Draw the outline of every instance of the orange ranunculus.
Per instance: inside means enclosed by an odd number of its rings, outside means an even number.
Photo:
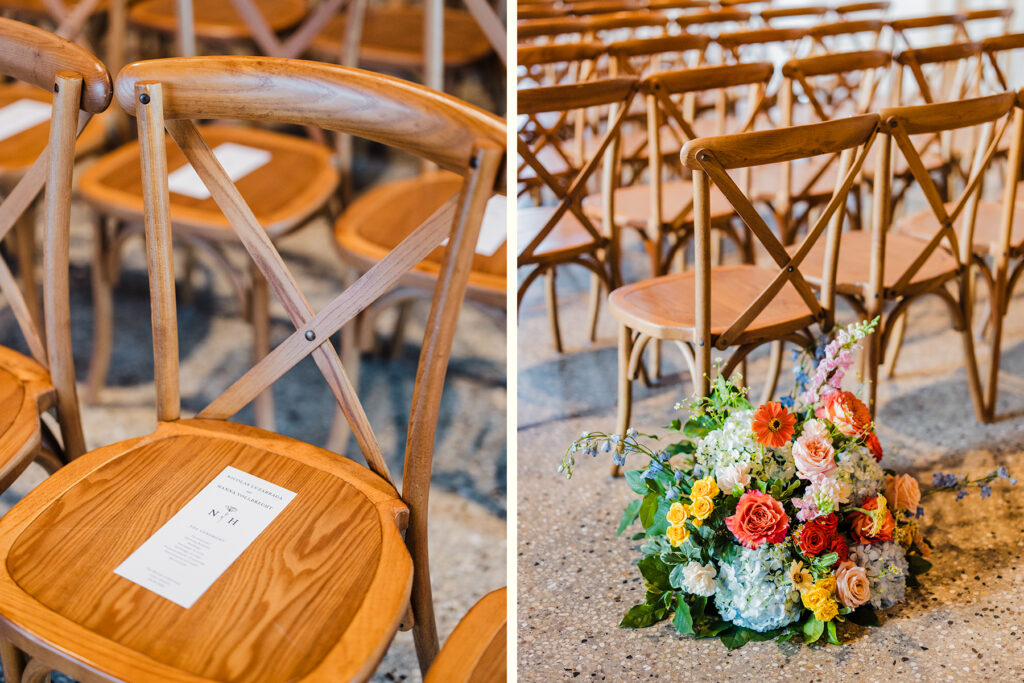
[[[745,548],[754,549],[761,547],[765,542],[778,543],[784,540],[789,524],[789,519],[784,510],[782,503],[766,493],[752,489],[743,494],[737,504],[735,514],[724,519],[727,527]]]
[[[847,436],[864,436],[871,424],[871,417],[866,405],[857,398],[852,392],[844,391],[831,393],[827,396],[823,405],[816,412],[817,417],[827,419],[833,423],[841,433]]]
[[[851,524],[851,534],[855,541],[862,544],[871,544],[892,541],[895,525],[895,520],[887,505],[880,525],[875,529],[875,520],[869,515],[859,511],[853,512],[849,517]],[[877,509],[880,497],[876,496],[864,500],[860,507],[865,510],[871,511]]]
[[[778,402],[770,401],[760,406],[753,416],[752,429],[759,443],[765,446],[777,448],[784,446],[793,436],[795,432],[794,426],[797,418]]]

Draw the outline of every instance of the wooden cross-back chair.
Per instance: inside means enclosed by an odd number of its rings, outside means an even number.
[[[517,22],[517,39],[519,43],[574,42],[598,39],[604,40],[608,33],[615,33],[612,39],[617,40],[627,39],[639,29],[665,30],[670,20],[668,16],[660,12],[642,11],[634,11],[594,15],[557,17],[548,19],[524,20]]]
[[[684,12],[688,10],[700,10],[710,8],[713,3],[709,0],[648,0],[647,5],[648,9],[663,12],[676,14]]]
[[[975,248],[975,225],[996,218],[999,212],[981,203],[983,182],[1008,127],[1015,100],[1013,92],[952,102],[882,109],[882,134],[876,158],[872,232],[847,232],[842,235],[836,290],[865,319],[882,318],[876,331],[866,344],[866,378],[869,383],[869,407],[875,415],[879,367],[890,344],[900,344],[907,308],[923,296],[936,295],[949,307],[953,327],[962,338],[968,384],[978,420],[986,419],[971,327],[972,285],[972,254]],[[955,199],[946,198],[925,165],[918,141],[934,134],[965,128],[980,129],[964,188]],[[903,159],[928,206],[893,223],[890,210],[895,159]],[[993,225],[984,231],[991,236]]]
[[[812,342],[811,325],[828,330],[834,323],[835,291],[831,288],[846,197],[877,134],[879,117],[873,114],[816,124],[698,139],[687,142],[681,153],[685,166],[692,172],[695,200],[695,269],[621,286],[609,296],[609,307],[619,323],[618,379],[619,383],[617,430],[623,433],[631,422],[632,385],[645,347],[653,340],[671,341],[683,354],[697,397],[709,394],[712,350],[735,349],[720,371],[727,377],[753,349],[768,342],[789,341],[804,346]],[[780,164],[823,154],[840,155],[841,172],[832,198],[795,252],[788,252],[755,207],[754,200],[742,191],[729,171],[771,164]],[[724,195],[772,261],[771,265],[711,265],[711,184]],[[810,250],[821,241],[828,245],[829,258],[817,267],[805,263]],[[808,281],[815,272],[826,285],[816,297]],[[772,373],[763,395],[772,396],[777,372]]]
[[[0,393],[3,403],[0,422],[0,491],[4,491],[33,460],[38,459],[51,471],[86,451],[79,411],[71,346],[68,267],[71,189],[76,139],[92,115],[106,110],[112,95],[111,79],[102,63],[81,47],[38,28],[8,19],[0,19],[0,73],[52,95],[50,124],[39,124],[46,139],[35,159],[0,204],[0,238],[7,235],[44,189],[44,318],[38,321],[5,262],[0,259],[0,290],[27,346],[29,356],[0,346]],[[41,416],[55,406],[63,447],[53,437]]]
[[[542,3],[534,3],[530,4],[519,4],[516,9],[516,20],[537,19],[544,19],[558,17],[563,17],[569,15],[569,8],[567,5]]]
[[[5,638],[31,657],[30,671],[62,670],[80,680],[238,681],[363,680],[369,678],[401,623],[413,627],[421,668],[426,671],[438,648],[431,597],[427,548],[427,511],[432,451],[447,360],[485,203],[503,187],[505,127],[499,119],[451,98],[398,79],[322,63],[254,57],[205,57],[134,63],[119,74],[116,89],[119,105],[138,118],[145,180],[146,223],[153,323],[158,427],[154,433],[88,452],[46,480],[0,519],[0,610]],[[315,314],[244,198],[216,160],[194,118],[272,120],[320,127],[363,137],[416,154],[465,179],[460,191],[376,266]],[[288,313],[295,332],[192,419],[181,416],[165,129],[190,159]],[[227,570],[186,610],[111,571],[228,465],[294,492],[296,497]],[[381,449],[329,337],[448,237],[449,241],[424,335],[406,439],[402,495],[396,491]],[[306,356],[312,356],[350,422],[368,467],[303,442],[227,420]],[[127,608],[135,616],[129,629],[122,628]]]
[[[872,14],[879,18],[889,11],[890,3],[886,1],[868,1],[866,2],[859,2],[847,3],[836,5],[833,9],[836,15],[842,19],[846,19],[853,15],[858,15],[866,13]]]
[[[964,31],[971,40],[979,41],[987,37],[992,37],[1006,34],[1011,31],[1014,11],[1010,7],[963,10]]]
[[[568,4],[568,13],[579,16],[641,10],[647,9],[647,4],[645,0],[582,0],[578,2],[572,2]]]
[[[984,71],[983,84],[993,91],[998,92],[1017,89],[1024,81],[1020,73],[1020,67],[1014,64],[1014,57],[1019,58],[1022,53],[1017,53],[1018,50],[1024,50],[1024,33],[1009,33],[1004,35],[986,38],[981,41],[981,49],[984,56]]]
[[[807,34],[811,41],[811,54],[861,51],[867,49],[879,49],[882,32],[886,24],[880,19],[857,19],[839,21],[820,24],[808,28]]]
[[[519,304],[532,282],[542,276],[546,276],[548,312],[555,348],[561,353],[562,343],[558,320],[556,288],[556,269],[572,263],[589,269],[607,291],[618,282],[617,236],[603,232],[585,212],[582,203],[590,182],[603,164],[602,187],[610,187],[620,133],[631,103],[639,88],[639,80],[634,77],[619,77],[569,85],[559,85],[517,91],[519,115],[527,117],[531,125],[519,125],[516,149],[521,160],[520,175],[526,168],[544,183],[544,190],[553,196],[553,205],[520,206],[517,213],[518,268],[526,273],[520,280],[516,298]],[[573,113],[577,122],[586,119],[592,110],[605,120],[596,144],[575,153],[566,150],[558,128],[545,127],[538,117],[548,113],[558,113],[561,129],[570,118],[561,113]],[[550,147],[573,170],[558,177],[550,172],[541,156]],[[591,301],[591,330],[596,325],[597,301]],[[581,141],[575,141],[579,151],[583,149]]]
[[[554,43],[538,45],[522,45],[517,48],[517,87],[524,88],[574,83],[593,79],[597,74],[596,62],[606,54],[606,46],[602,43],[595,41],[566,43]]]
[[[780,27],[793,24],[807,25],[816,23],[816,18],[825,17],[831,10],[827,5],[807,5],[805,6],[793,6],[762,9],[759,13],[760,18],[767,26]]]
[[[501,588],[482,597],[462,619],[443,646],[431,668],[425,676],[424,683],[507,683],[507,589]]]
[[[771,53],[784,54],[787,59],[798,56],[798,51],[807,35],[807,29],[798,27],[775,28],[770,27],[731,32],[719,35],[715,40],[722,48],[727,60],[736,63],[754,61],[773,61]]]
[[[799,123],[819,122],[877,111],[880,105],[879,98],[885,96],[880,87],[891,65],[891,54],[880,49],[856,52],[819,55],[791,60],[782,66],[783,81],[779,90],[779,106],[781,126],[789,126]],[[785,244],[791,244],[801,226],[805,225],[813,209],[828,201],[838,172],[834,157],[828,157],[822,164],[809,159],[800,164],[784,164],[780,176],[767,178],[777,183],[777,192],[774,202],[776,218]],[[861,220],[859,184],[852,190],[853,206],[849,207],[853,226],[860,226]],[[793,213],[796,205],[803,206],[803,213]]]
[[[893,35],[893,43],[892,48],[896,50],[921,48],[971,40],[964,27],[964,15],[960,13],[952,13],[893,19],[887,22]],[[918,37],[911,40],[911,32]]]
[[[239,179],[239,187],[273,240],[307,225],[312,219],[336,212],[331,204],[350,177],[351,139],[339,135],[337,148],[328,147],[323,131],[311,127],[312,139],[249,124],[211,122],[201,127],[212,146],[239,145],[266,155],[266,162]],[[94,319],[93,344],[85,397],[89,402],[102,402],[114,346],[113,290],[119,278],[120,255],[126,243],[143,235],[144,211],[139,141],[131,141],[104,155],[81,175],[80,194],[93,213],[94,241],[92,268]],[[256,0],[234,0],[236,5],[178,0],[148,0],[132,7],[129,16],[136,23],[157,30],[173,30],[180,57],[194,56],[199,41],[211,38],[246,39],[250,37],[279,57],[303,53],[321,25],[348,1],[356,11],[368,0],[328,0],[307,15],[304,7],[298,19],[304,22],[283,42],[275,33],[277,22],[294,15],[296,0],[276,0],[267,4],[265,16]],[[254,359],[269,352],[270,322],[268,285],[256,269],[240,270],[232,264],[227,250],[239,245],[224,213],[210,195],[171,193],[170,216],[176,234],[187,249],[184,270],[185,297],[189,296],[197,252],[202,254],[230,284],[241,315],[252,324]],[[253,406],[256,425],[270,430],[275,426],[275,408],[270,391]],[[189,163],[168,138],[168,161],[174,170]],[[359,34],[353,27],[352,44],[358,46]]]
[[[715,37],[721,33],[742,30],[748,26],[754,15],[745,9],[726,7],[718,7],[687,12],[675,17],[672,21],[685,32],[709,35]],[[717,55],[715,61],[723,61],[725,55]]]

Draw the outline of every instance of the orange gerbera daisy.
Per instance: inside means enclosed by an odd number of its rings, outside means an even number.
[[[759,443],[765,446],[777,448],[785,445],[793,436],[795,431],[794,426],[797,418],[778,402],[771,401],[761,405],[755,413],[753,418],[752,429]]]

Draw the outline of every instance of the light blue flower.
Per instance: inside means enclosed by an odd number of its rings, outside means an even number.
[[[896,542],[885,542],[880,544],[866,545],[854,545],[850,547],[848,558],[864,569],[869,581],[870,596],[869,603],[876,609],[887,608],[904,600],[908,567],[904,549]]]
[[[780,628],[798,620],[802,612],[799,593],[788,579],[787,572],[793,559],[785,544],[766,544],[757,550],[741,548],[731,562],[721,562],[716,580],[715,604],[722,618],[735,624],[762,632]]]

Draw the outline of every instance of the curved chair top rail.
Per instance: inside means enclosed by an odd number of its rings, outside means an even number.
[[[531,45],[519,46],[517,50],[517,64],[521,66],[533,66],[583,60],[594,60],[606,52],[606,45],[596,41],[582,41],[584,42],[560,43],[555,43],[540,45]]]
[[[670,21],[668,16],[660,12],[638,11],[620,12],[588,16],[586,24],[589,30],[596,31],[613,30],[623,28],[631,28],[665,26]]]
[[[827,154],[832,154],[861,145],[868,141],[881,120],[877,114],[868,114],[820,123],[694,139],[684,145],[680,154],[683,163],[689,170],[700,170],[702,158],[708,152],[724,169],[741,168],[787,162]]]
[[[899,64],[905,66],[915,62],[919,64],[927,64],[947,62],[970,58],[981,54],[981,44],[976,42],[963,42],[958,43],[903,50],[893,58]]]
[[[834,8],[837,14],[841,15],[869,11],[877,11],[884,12],[889,9],[890,3],[886,1],[878,2],[857,2],[838,5]]]
[[[742,5],[754,4],[766,1],[764,0],[719,0],[719,4],[723,7],[732,7]]]
[[[519,90],[517,94],[518,114],[532,114],[580,109],[595,106],[614,104],[624,101],[630,93],[639,87],[639,79],[632,77],[618,77],[564,85],[555,85]]]
[[[814,38],[819,38],[840,35],[849,35],[869,32],[876,33],[881,32],[886,23],[879,19],[858,19],[856,20],[846,20],[816,25],[808,28],[807,31],[808,35]]]
[[[639,9],[646,8],[647,4],[641,0],[582,0],[579,2],[575,2],[567,4],[567,9],[571,14],[580,15],[596,14],[635,10]]]
[[[588,17],[564,16],[560,17],[529,19],[518,21],[516,28],[518,39],[539,37],[567,33],[582,33],[588,30]]]
[[[981,41],[982,51],[990,54],[996,52],[1024,48],[1024,33],[1013,33],[986,38]]]
[[[710,7],[713,4],[708,0],[649,0],[647,7],[652,10],[677,10],[702,9]]]
[[[770,82],[775,67],[769,62],[752,62],[733,65],[715,65],[655,73],[646,77],[643,82],[643,87],[648,90],[659,89],[671,94],[721,89],[736,86]]]
[[[839,74],[854,71],[876,68],[887,68],[891,63],[892,57],[889,52],[881,50],[866,50],[846,53],[837,53],[792,59],[786,62],[782,68],[782,72],[785,77],[790,78],[800,75],[810,77]]]
[[[929,28],[943,26],[963,24],[965,17],[962,13],[953,13],[951,14],[943,14],[931,15],[907,18],[893,19],[888,22],[889,26],[896,31],[901,31],[910,29]]]
[[[799,40],[807,36],[807,28],[764,28],[723,33],[717,37],[716,42],[727,48],[734,48],[748,45],[776,43]]]
[[[80,109],[94,114],[102,112],[109,106],[112,95],[111,79],[103,63],[83,48],[51,33],[24,23],[0,17],[0,72],[52,92],[57,73],[64,70],[81,75],[83,79]]]
[[[674,22],[679,26],[684,28],[690,26],[721,23],[749,21],[753,16],[751,12],[736,8],[724,7],[720,9],[710,9],[684,14],[675,18]]]
[[[1012,8],[1007,7],[1005,8],[993,8],[973,10],[966,10],[962,13],[965,21],[970,21],[1001,18],[1006,19],[1012,17],[1014,13]]]
[[[977,98],[942,103],[886,108],[882,109],[879,115],[884,123],[883,131],[898,121],[909,135],[933,133],[978,125],[996,120],[1008,114],[1018,100],[1018,93],[1006,92]]]
[[[684,33],[679,35],[648,38],[640,38],[614,42],[606,45],[605,49],[610,55],[618,57],[627,57],[696,50],[705,50],[712,41],[711,37],[706,35]]]
[[[520,5],[517,9],[517,19],[542,19],[567,16],[569,11],[566,7],[550,5],[530,4],[532,5]]]
[[[829,6],[821,5],[815,5],[811,6],[804,6],[773,8],[764,9],[759,12],[759,16],[766,21],[780,18],[810,16],[819,16],[827,14],[830,10]]]
[[[119,105],[133,116],[139,103],[135,85],[150,82],[162,84],[164,119],[234,119],[289,122],[343,132],[399,148],[429,160],[446,169],[465,175],[481,139],[505,147],[505,121],[458,99],[403,80],[353,68],[308,61],[278,58],[217,56],[163,59],[131,63],[117,76],[115,89]],[[301,109],[295,107],[295,102],[303,102]]]

